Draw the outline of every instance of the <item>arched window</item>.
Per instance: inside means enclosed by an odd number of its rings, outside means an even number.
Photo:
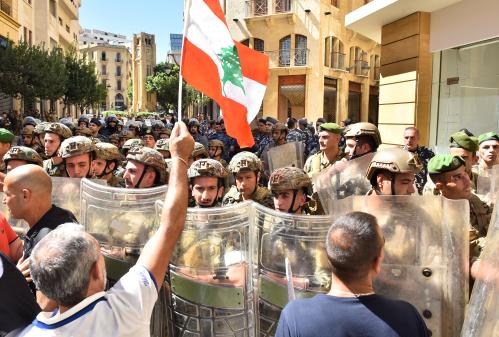
[[[279,42],[279,66],[283,67],[284,66],[290,66],[291,46],[291,36],[290,35],[283,37]]]
[[[308,51],[307,46],[307,38],[306,36],[297,34],[296,36],[295,34],[295,50],[294,65],[297,66],[305,66],[307,63],[307,55]]]
[[[265,49],[264,40],[256,38],[254,38],[254,50],[261,52],[264,52]]]
[[[107,60],[106,56],[106,52],[104,50],[101,54],[101,59],[102,61],[106,61]]]
[[[119,93],[115,95],[115,105],[114,103],[115,108],[122,108],[124,105],[124,98],[122,94],[120,93]]]

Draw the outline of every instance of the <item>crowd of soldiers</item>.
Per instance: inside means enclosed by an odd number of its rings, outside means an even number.
[[[352,177],[344,189],[342,197],[353,195],[383,195],[400,196],[417,194],[442,195],[448,199],[465,199],[469,201],[470,217],[469,234],[471,275],[474,276],[485,241],[494,201],[477,194],[478,176],[486,176],[499,161],[499,136],[494,132],[488,132],[476,137],[465,129],[454,133],[449,140],[449,153],[436,155],[429,149],[419,144],[419,131],[414,127],[405,128],[403,136],[404,147],[390,147],[382,145],[382,135],[374,124],[364,122],[352,123],[347,120],[338,124],[319,118],[313,126],[304,118],[297,120],[289,117],[285,124],[271,117],[258,119],[253,134],[256,143],[253,148],[240,149],[236,141],[225,133],[223,118],[212,122],[202,115],[184,121],[195,142],[192,153],[185,161],[189,186],[189,206],[202,208],[223,207],[251,200],[276,211],[300,215],[323,215],[330,201],[321,196],[321,181],[316,179],[323,172],[342,172],[357,159],[368,159],[360,177]],[[158,187],[167,184],[172,162],[169,139],[175,124],[173,115],[167,114],[161,119],[157,117],[149,119],[135,118],[125,119],[111,115],[103,119],[91,116],[82,116],[76,121],[66,117],[56,122],[42,122],[29,116],[23,120],[19,135],[5,128],[0,129],[1,180],[12,170],[25,164],[37,164],[51,177],[87,178],[104,180],[108,186],[133,189]],[[287,144],[294,144],[302,160],[283,167],[269,167],[270,153]]]

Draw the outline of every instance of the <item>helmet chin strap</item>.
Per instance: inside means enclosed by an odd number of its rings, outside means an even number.
[[[293,208],[296,198],[298,191],[299,190],[294,190],[293,193],[293,198],[290,206],[287,212],[287,213],[294,214],[302,207],[300,206],[293,210]]]
[[[144,165],[144,168],[138,181],[133,187],[134,188],[140,188],[140,185],[146,173],[148,166]]]
[[[104,177],[104,176],[110,174],[108,173],[112,173],[112,170],[108,172],[107,171],[108,167],[109,169],[109,161],[106,160],[106,164],[101,174],[99,175],[95,175],[96,177],[100,179]]]

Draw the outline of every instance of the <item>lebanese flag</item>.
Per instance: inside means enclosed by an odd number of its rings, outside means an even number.
[[[259,111],[265,92],[268,79],[269,60],[267,56],[251,49],[232,39],[219,0],[191,0],[187,10],[182,55],[181,73],[186,82],[218,103],[222,111],[227,134],[236,139],[241,148],[254,146],[254,141],[249,124],[256,116]]]

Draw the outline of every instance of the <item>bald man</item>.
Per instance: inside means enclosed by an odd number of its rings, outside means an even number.
[[[6,175],[4,182],[4,196],[3,203],[6,205],[14,219],[23,219],[28,223],[29,229],[24,240],[24,248],[23,246],[24,259],[29,257],[34,246],[49,232],[61,224],[68,222],[77,222],[74,214],[67,210],[58,207],[52,204],[52,182],[50,177],[41,166],[29,164],[15,168]]]

